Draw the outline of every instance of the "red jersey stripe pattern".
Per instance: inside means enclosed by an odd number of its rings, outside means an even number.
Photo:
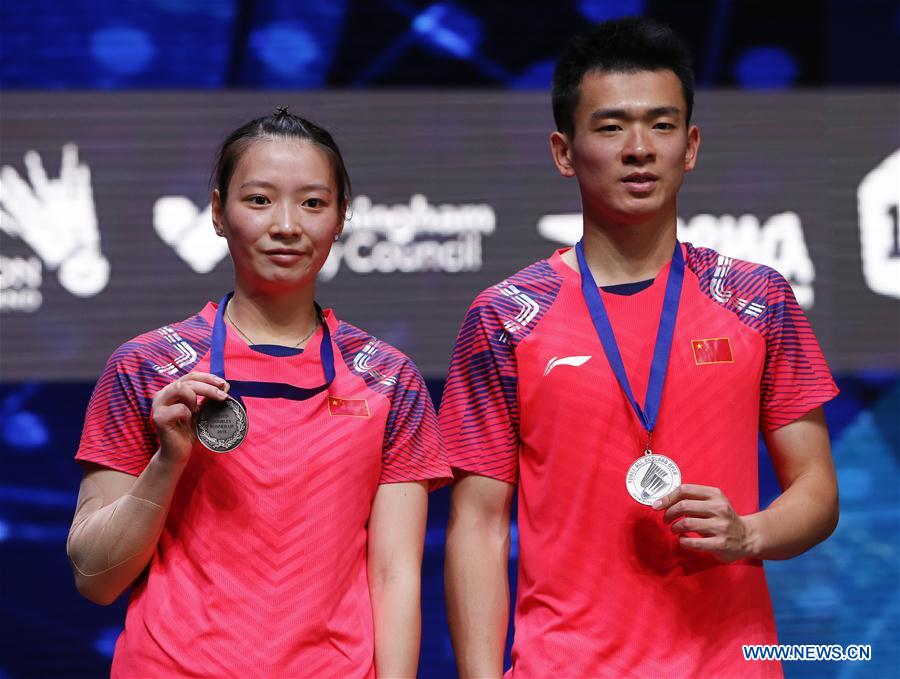
[[[441,430],[447,449],[453,451],[453,466],[509,482],[517,479],[517,461],[519,413],[515,348],[538,324],[556,296],[562,280],[546,262],[538,262],[503,282],[484,291],[474,301],[467,313],[457,338],[442,401]],[[483,448],[492,451],[490,455],[483,455]]]
[[[409,481],[436,482],[451,475],[437,430],[436,417],[422,377],[407,356],[326,311],[326,319],[334,343],[336,376],[329,389],[306,400],[244,398],[249,424],[247,439],[231,454],[215,454],[196,444],[178,486],[148,571],[134,586],[123,631],[117,643],[112,668],[113,677],[374,676],[374,637],[366,564],[367,528],[371,505],[381,483]],[[211,303],[197,316],[128,342],[113,355],[90,403],[78,458],[132,474],[139,474],[158,446],[148,420],[152,395],[164,385],[191,370],[209,371],[209,339],[216,308]],[[275,357],[249,347],[229,329],[224,351],[227,378],[313,386],[323,379],[318,353],[324,333],[318,331],[301,354]],[[369,417],[331,417],[328,404],[331,398],[347,403],[365,403]]]
[[[145,333],[120,346],[111,356],[95,388],[87,410],[79,450],[91,451],[91,462],[135,475],[140,473],[158,447],[158,441],[150,421],[152,396],[167,384],[190,372],[199,360],[209,349],[211,325],[197,314],[186,321]]]
[[[837,392],[829,369],[808,320],[799,305],[787,280],[771,267],[725,257],[710,249],[687,245],[686,250],[687,266],[697,274],[701,289],[709,298],[736,314],[741,322],[759,332],[766,342],[766,359],[760,392],[761,400],[760,426],[763,431],[771,431],[792,422],[835,396]]]
[[[673,677],[702,676],[779,677],[778,662],[746,663],[741,645],[778,643],[762,564],[748,559],[724,565],[708,554],[683,549],[658,512],[631,499],[624,482],[629,468],[647,446],[648,438],[609,366],[583,298],[578,274],[557,253],[478,295],[467,314],[455,346],[439,417],[451,466],[518,485],[519,567],[511,677]],[[785,426],[838,393],[810,328],[783,278],[771,269],[684,244],[686,270],[668,370],[652,447],[680,465],[683,482],[719,487],[740,515],[758,511],[758,431]],[[647,287],[626,296],[601,291],[635,397],[643,404],[669,265]],[[512,287],[529,298],[528,323],[509,323],[518,311],[504,290]],[[731,359],[698,363],[691,341],[715,339],[715,357]]]

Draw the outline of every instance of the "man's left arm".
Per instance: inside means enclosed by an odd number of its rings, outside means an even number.
[[[679,536],[679,542],[685,548],[711,552],[721,561],[729,562],[742,558],[771,559],[788,559],[800,554],[827,538],[836,528],[839,513],[837,480],[831,455],[829,438],[822,408],[816,408],[799,419],[763,434],[778,478],[783,491],[765,510],[743,516],[738,515],[721,489],[686,483],[654,504],[654,508],[665,512],[664,519]]]

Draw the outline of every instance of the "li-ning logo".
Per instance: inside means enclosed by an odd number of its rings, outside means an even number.
[[[578,367],[584,364],[593,357],[591,356],[569,356],[567,357],[554,357],[549,360],[545,368],[544,375],[545,377],[555,368],[559,366],[567,366]]]

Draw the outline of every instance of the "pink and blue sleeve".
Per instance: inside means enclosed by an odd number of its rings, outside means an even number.
[[[391,406],[386,423],[380,483],[391,483],[409,481],[428,480],[434,482],[450,478],[452,473],[447,462],[438,427],[434,407],[425,383],[419,371],[409,359],[404,359],[397,376],[398,381],[391,398]]]
[[[517,481],[519,444],[518,429],[517,377],[514,349],[496,310],[491,303],[492,294],[489,289],[476,298],[465,317],[455,344],[440,410],[439,420],[450,464],[454,468],[512,483]]]
[[[152,395],[157,390],[147,383],[147,376],[138,352],[129,349],[129,345],[124,345],[110,357],[89,401],[82,434],[76,459],[83,462],[89,462],[134,475],[140,474],[157,448],[157,441],[150,422],[150,410]],[[166,382],[161,379],[157,389]]]
[[[797,302],[789,283],[777,272],[771,271],[767,292],[767,304],[764,330],[767,352],[761,387],[760,427],[764,431],[771,431],[794,421],[835,397],[838,391],[809,321]]]

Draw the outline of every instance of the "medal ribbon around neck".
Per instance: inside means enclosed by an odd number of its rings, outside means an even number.
[[[645,430],[651,435],[656,424],[660,406],[680,300],[685,265],[680,243],[676,241],[672,261],[668,275],[663,305],[659,323],[644,406],[639,405],[632,392],[610,320],[598,288],[587,264],[583,248],[583,239],[576,244],[576,253],[581,274],[582,292],[593,323],[610,365],[621,387]]]
[[[681,251],[681,244],[675,240],[675,250],[666,285],[666,291],[656,337],[656,345],[653,350],[653,361],[650,365],[650,379],[647,383],[647,394],[642,408],[631,389],[613,329],[598,289],[584,256],[584,240],[579,240],[574,252],[578,258],[578,267],[581,271],[581,291],[609,364],[628,400],[648,434],[652,434],[658,416],[672,345],[672,337],[675,333],[675,321],[678,317],[678,306],[681,300],[681,286],[684,281],[684,256]]]
[[[224,367],[224,348],[227,332],[223,314],[234,293],[230,292],[223,297],[219,304],[213,328],[210,352],[210,372],[224,380],[228,381],[230,385],[229,395],[239,400],[243,397],[264,398],[281,398],[300,401],[306,400],[327,389],[335,378],[334,352],[329,328],[320,308],[316,303],[316,312],[323,330],[323,335],[320,346],[320,360],[323,370],[325,383],[315,387],[304,388],[282,383],[234,380],[227,380]]]
[[[323,335],[320,347],[320,356],[325,382],[317,387],[303,388],[281,383],[235,380],[230,382],[229,396],[223,401],[205,399],[198,412],[195,423],[195,432],[200,443],[215,453],[230,453],[241,445],[249,431],[249,420],[241,397],[270,398],[282,398],[303,401],[327,389],[335,378],[334,356],[329,329],[320,307],[316,305],[316,312],[323,329]],[[210,372],[226,381],[224,365],[224,349],[227,333],[224,317],[225,309],[233,296],[232,292],[225,295],[219,304],[214,323],[210,351]]]
[[[642,425],[648,433],[648,443],[643,455],[633,462],[626,474],[625,485],[633,499],[644,505],[650,505],[681,484],[681,472],[676,463],[664,455],[652,453],[650,440],[658,417],[680,300],[685,264],[680,244],[676,242],[667,282],[643,409],[634,397],[609,318],[600,293],[586,262],[582,240],[576,244],[576,253],[581,273],[582,292],[592,320],[612,370]]]

